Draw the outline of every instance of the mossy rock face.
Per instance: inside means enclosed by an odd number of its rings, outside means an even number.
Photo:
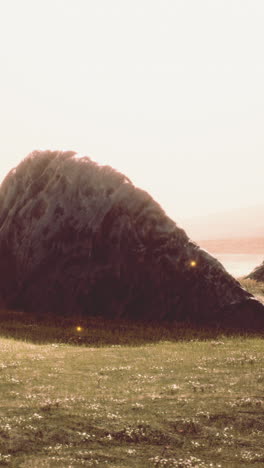
[[[260,282],[264,282],[264,260],[263,263],[255,268],[247,277],[247,278],[255,280]]]
[[[72,152],[35,151],[9,173],[0,187],[0,293],[2,301],[7,307],[18,308],[40,315],[53,313],[59,315],[119,317],[132,319],[190,321],[199,324],[213,323],[235,327],[239,326],[261,328],[264,324],[264,307],[242,288],[238,282],[228,274],[220,263],[188,238],[185,232],[172,221],[148,193],[135,187],[128,178],[107,166],[100,166],[87,157],[79,158]]]

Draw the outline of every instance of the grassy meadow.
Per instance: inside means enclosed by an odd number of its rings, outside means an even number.
[[[89,466],[134,467],[169,467],[188,468],[264,466],[264,342],[261,336],[227,333],[222,330],[191,330],[180,324],[162,327],[154,324],[142,326],[125,322],[110,322],[93,319],[76,323],[46,320],[35,324],[34,318],[15,312],[1,311],[0,379],[1,397],[0,422],[0,466],[31,468],[36,467],[59,467],[64,468]],[[264,298],[264,285],[250,280],[242,280],[243,285],[260,298]]]

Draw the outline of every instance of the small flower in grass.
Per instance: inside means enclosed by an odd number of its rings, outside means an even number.
[[[127,452],[128,455],[132,455],[136,453],[136,450],[134,449],[128,449]]]
[[[10,454],[4,455],[3,456],[0,452],[0,464],[3,465],[8,465],[11,461],[11,456]]]
[[[82,441],[86,441],[92,438],[93,437],[89,434],[85,432],[83,432],[77,431],[77,433],[81,439]]]
[[[34,413],[31,418],[28,419],[37,419],[35,420],[41,419],[44,417],[38,414],[39,413]]]
[[[200,447],[200,443],[197,441],[191,441],[192,446],[196,448]]]
[[[176,392],[176,391],[180,390],[180,386],[176,384],[172,384],[170,387],[170,388],[172,392]]]

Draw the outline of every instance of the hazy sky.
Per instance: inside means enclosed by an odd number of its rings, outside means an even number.
[[[180,218],[264,202],[263,178],[264,164],[264,0],[0,0],[0,92],[1,114],[0,179],[33,149],[61,148],[75,150],[90,156],[97,161],[109,164],[127,174],[135,184],[149,191],[154,197],[176,221]]]

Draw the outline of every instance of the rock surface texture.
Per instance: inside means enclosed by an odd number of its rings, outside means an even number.
[[[253,279],[260,282],[264,282],[264,262],[263,260],[262,264],[255,268],[247,277],[248,278]]]
[[[0,188],[0,295],[4,306],[34,312],[36,316],[45,314],[81,316],[102,316],[112,318],[189,321],[199,324],[212,323],[229,326],[262,329],[264,324],[264,307],[240,286],[238,282],[228,274],[220,263],[190,240],[184,231],[171,220],[149,194],[135,187],[128,178],[107,166],[100,166],[87,157],[80,158],[72,152],[34,151],[8,174]]]

